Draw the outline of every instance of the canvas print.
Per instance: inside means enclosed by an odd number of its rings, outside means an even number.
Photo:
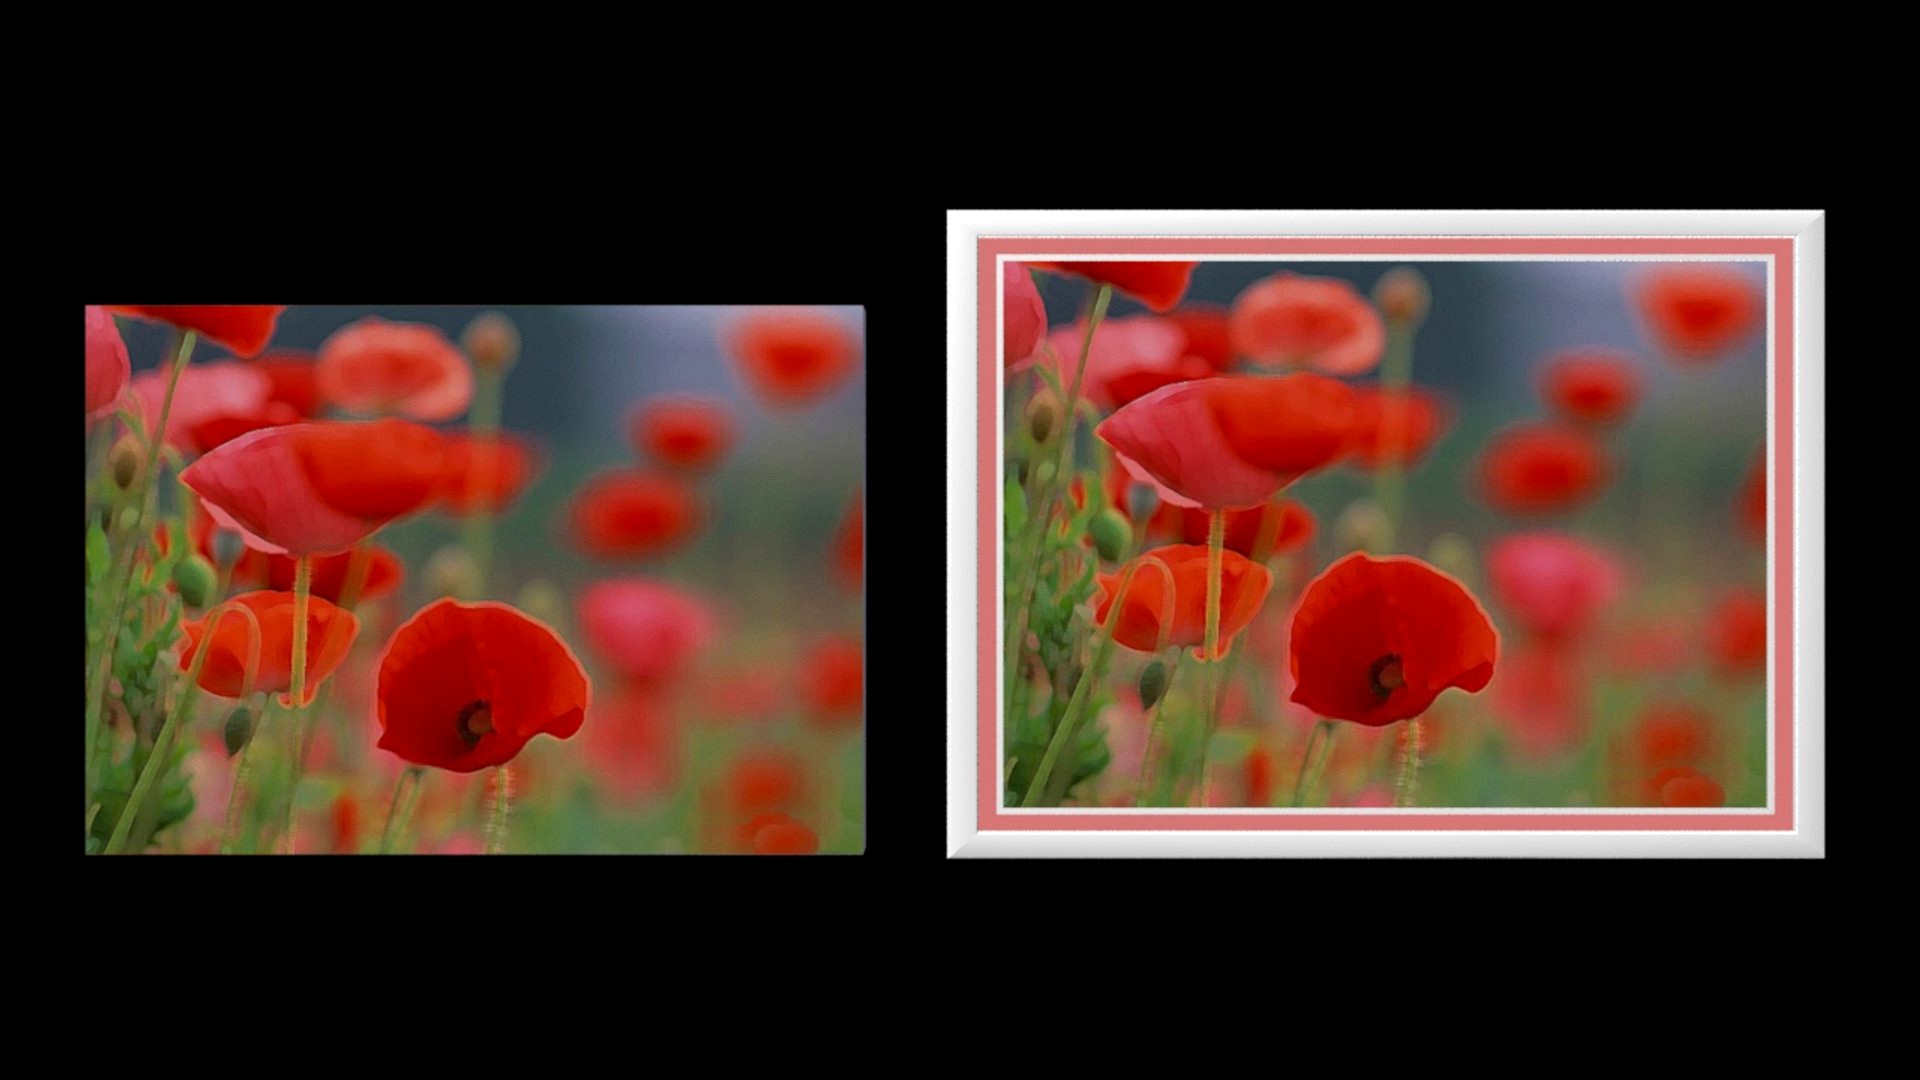
[[[1769,300],[1769,263],[1757,258],[1138,259],[982,257],[999,391],[985,445],[999,435],[996,537],[1000,621],[994,702],[998,807],[1025,810],[1581,808],[1760,808],[1769,805]]]
[[[864,849],[864,310],[844,307],[88,305],[86,309],[86,849],[89,854],[856,854]]]

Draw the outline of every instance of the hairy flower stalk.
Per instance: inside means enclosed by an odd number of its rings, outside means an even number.
[[[1302,760],[1300,773],[1297,778],[1292,803],[1293,807],[1302,807],[1306,799],[1317,786],[1331,747],[1335,726],[1329,721],[1323,719],[1317,723],[1310,735]],[[1320,752],[1315,756],[1316,743]]]
[[[304,702],[307,624],[312,565],[312,556],[301,554],[296,563],[294,623],[291,660],[290,705],[293,727],[290,733],[291,771],[282,830],[288,854],[294,853],[293,819],[297,790],[302,776],[304,760],[303,732],[305,727]]]
[[[1222,581],[1222,571],[1226,516],[1224,510],[1212,510],[1209,537],[1205,642],[1202,660],[1207,664],[1205,683],[1204,725],[1193,789],[1201,807],[1205,805],[1206,765],[1211,741],[1216,727],[1219,691],[1218,665],[1214,655],[1218,640]]]
[[[1093,663],[1083,671],[1064,714],[1035,773],[1021,805],[1025,807],[1036,806],[1046,791],[1061,752],[1069,744],[1090,696],[1092,687],[1103,675],[1112,650],[1113,635],[1121,616],[1116,607],[1096,633]],[[1139,564],[1131,562],[1122,574],[1116,597],[1124,598]]]
[[[1420,761],[1421,735],[1420,723],[1417,718],[1409,721],[1401,744],[1398,776],[1396,784],[1395,807],[1410,807],[1415,802]]]

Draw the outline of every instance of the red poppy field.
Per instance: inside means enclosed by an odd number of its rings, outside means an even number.
[[[1768,772],[1765,268],[1752,262],[1231,262],[1007,263],[1001,268],[1003,405],[1002,803],[1010,807],[1764,807]]]
[[[864,849],[864,318],[853,308],[364,308],[219,305],[87,307],[87,853],[92,854],[856,853]]]

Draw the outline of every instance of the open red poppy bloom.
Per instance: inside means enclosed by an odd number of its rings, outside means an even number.
[[[791,408],[812,404],[836,389],[856,371],[859,347],[856,333],[836,318],[802,308],[788,309],[773,308],[757,311],[743,318],[732,330],[730,347],[749,383],[768,406]]]
[[[366,568],[356,603],[364,603],[379,599],[396,591],[404,579],[404,567],[398,556],[385,546],[372,545],[368,555]],[[312,557],[310,594],[336,604],[340,602],[350,571],[353,553],[349,551],[337,554]],[[267,580],[271,588],[278,590],[293,590],[297,574],[297,560],[285,555],[268,555],[266,559]]]
[[[1550,639],[1571,639],[1583,633],[1620,592],[1624,575],[1618,563],[1606,552],[1571,536],[1547,532],[1508,535],[1495,543],[1488,553],[1488,582],[1499,601],[1531,634]]]
[[[1728,676],[1764,672],[1767,658],[1767,608],[1764,593],[1751,590],[1739,590],[1724,595],[1709,613],[1706,631],[1708,654],[1717,669]]]
[[[1306,373],[1275,378],[1217,377],[1168,385],[1120,408],[1096,428],[1096,434],[1114,449],[1117,459],[1136,480],[1154,485],[1161,499],[1181,506],[1214,509],[1254,507],[1303,475],[1334,462],[1344,450],[1354,410],[1353,389],[1338,381]]]
[[[632,684],[616,685],[611,692],[597,695],[592,707],[592,723],[585,726],[581,745],[589,768],[602,787],[616,798],[629,801],[672,790],[679,781],[681,731],[671,712],[652,688]]]
[[[588,706],[589,682],[579,661],[552,629],[509,606],[498,602],[462,603],[444,598],[423,608],[397,630],[380,658],[377,680],[377,715],[383,731],[378,745],[409,762],[465,773],[511,761],[535,734],[567,739],[580,729]]]
[[[724,401],[709,396],[692,394],[658,395],[641,403],[630,413],[629,430],[636,452],[652,457],[665,466],[693,471],[703,470],[717,464],[731,446],[734,436],[730,411]]]
[[[278,351],[257,357],[250,365],[267,375],[271,384],[271,400],[285,405],[303,419],[313,417],[319,412],[321,403],[319,390],[317,360],[313,355],[299,352]]]
[[[422,421],[448,420],[466,411],[473,394],[474,374],[462,352],[439,330],[431,325],[396,323],[369,316],[336,332],[321,345],[316,376],[321,399],[354,413],[399,416]]]
[[[806,792],[806,776],[801,763],[784,752],[769,749],[747,752],[733,762],[727,775],[726,795],[731,811],[741,816],[790,810],[800,802]]]
[[[1661,267],[1649,273],[1639,286],[1637,298],[1641,311],[1657,339],[1675,358],[1687,363],[1714,360],[1743,344],[1758,328],[1765,309],[1760,285],[1739,271],[1712,264]]]
[[[116,400],[130,378],[130,362],[126,346],[110,314],[103,307],[88,305],[86,309],[86,411],[89,419],[111,412]]]
[[[703,512],[692,488],[666,475],[619,469],[589,479],[576,494],[571,509],[573,533],[579,548],[591,556],[613,560],[638,559],[661,555],[680,547],[692,537],[702,523]]]
[[[864,579],[864,548],[863,499],[860,492],[856,491],[845,518],[837,531],[833,542],[832,563],[835,577],[843,586],[857,591],[862,588]]]
[[[808,717],[822,727],[846,729],[858,728],[863,714],[863,651],[860,641],[844,637],[827,637],[816,642],[802,658],[799,669],[800,695],[808,710]]]
[[[296,422],[300,417],[291,407],[273,402],[271,378],[250,363],[226,361],[192,365],[180,373],[163,438],[165,442],[186,454],[202,454],[253,430]],[[149,431],[158,423],[169,380],[166,370],[146,371],[132,381],[132,389],[141,406]]]
[[[1110,285],[1116,290],[1138,299],[1156,311],[1165,312],[1177,305],[1189,286],[1191,275],[1198,262],[1108,262],[1075,261],[1071,262],[1038,262],[1030,265],[1050,272],[1078,276],[1097,283]]]
[[[1611,479],[1611,467],[1603,444],[1584,431],[1554,424],[1536,423],[1513,426],[1493,438],[1483,451],[1479,464],[1482,497],[1497,510],[1520,515],[1553,513],[1577,508],[1595,499]]]
[[[1192,647],[1199,658],[1205,644],[1208,550],[1204,545],[1175,544],[1146,551],[1134,561],[1135,571],[1121,605],[1112,640],[1134,650],[1153,652],[1170,645]],[[1253,621],[1273,584],[1271,572],[1234,551],[1224,551],[1222,557],[1219,629],[1214,659],[1225,656],[1235,637]],[[1096,602],[1095,623],[1106,626],[1125,567],[1121,573],[1096,575],[1101,594]],[[1155,564],[1156,559],[1171,572],[1171,580]]]
[[[819,840],[813,830],[801,822],[789,819],[768,821],[762,820],[753,832],[752,846],[755,854],[786,855],[813,854],[819,850]]]
[[[1560,353],[1549,359],[1540,369],[1540,387],[1542,398],[1549,407],[1567,419],[1599,426],[1612,425],[1624,419],[1638,401],[1642,388],[1642,380],[1633,358],[1627,354],[1605,350],[1582,350]]]
[[[1514,750],[1524,758],[1549,758],[1569,752],[1583,744],[1589,725],[1590,680],[1575,651],[1556,641],[1534,641],[1515,647],[1499,658],[1499,671],[1490,688],[1492,710]]]
[[[1207,304],[1195,304],[1182,307],[1167,313],[1165,318],[1181,329],[1186,336],[1185,354],[1205,360],[1215,373],[1224,374],[1231,367],[1234,357],[1230,336],[1230,321],[1228,309],[1222,306]]]
[[[1215,372],[1205,360],[1186,353],[1184,332],[1169,320],[1149,315],[1102,320],[1094,332],[1082,384],[1083,395],[1104,411],[1114,409],[1171,383],[1206,378]],[[1063,385],[1070,385],[1085,337],[1085,323],[1054,329],[1049,338]]]
[[[462,433],[449,433],[443,437],[445,452],[441,476],[436,487],[434,501],[442,511],[458,516],[480,512],[499,514],[508,508],[527,487],[539,470],[539,457],[532,443],[517,436],[496,432],[491,437],[482,438]]]
[[[1009,372],[1021,370],[1028,366],[1048,330],[1044,305],[1026,264],[1008,262],[1003,265],[1003,334],[1002,365]]]
[[[112,310],[170,324],[180,329],[192,331],[207,339],[231,349],[238,357],[249,358],[260,353],[271,337],[278,317],[286,305],[147,305],[143,306],[114,306]]]
[[[1346,376],[1362,374],[1378,366],[1385,347],[1385,329],[1379,314],[1354,287],[1341,279],[1309,277],[1284,271],[1248,287],[1235,299],[1230,315],[1230,334],[1234,351],[1256,363],[1269,366],[1307,366],[1328,374]]]
[[[291,684],[296,597],[290,592],[261,591],[242,594],[230,600],[252,611],[260,625],[260,654],[253,685],[254,692],[290,692]],[[355,616],[318,597],[308,597],[303,704],[311,702],[319,685],[343,662],[360,627]],[[205,692],[236,699],[243,691],[251,631],[246,619],[236,613],[222,616],[212,630],[209,651],[197,683]],[[180,655],[180,670],[187,671],[207,635],[206,618],[184,622],[181,627],[187,642]]]
[[[1375,726],[1422,715],[1440,693],[1451,686],[1476,693],[1491,681],[1498,652],[1498,635],[1484,609],[1460,582],[1419,560],[1404,556],[1375,558],[1356,552],[1334,563],[1306,587],[1293,615],[1290,639],[1290,669],[1296,685],[1290,699],[1323,716]]]
[[[1421,459],[1446,429],[1450,421],[1451,409],[1440,395],[1418,388],[1409,388],[1397,394],[1374,387],[1362,387],[1355,390],[1355,406],[1348,448],[1352,462],[1365,469],[1378,469],[1388,465],[1407,466]]]
[[[1768,507],[1766,451],[1763,445],[1748,472],[1737,497],[1736,516],[1741,533],[1754,543],[1764,546],[1767,538],[1767,511]]]
[[[602,580],[589,585],[578,595],[577,610],[581,633],[594,656],[629,680],[651,684],[665,683],[680,674],[713,641],[717,623],[707,603],[697,595],[664,583],[637,577]]]
[[[1225,548],[1262,564],[1272,555],[1289,553],[1303,549],[1311,541],[1316,529],[1315,517],[1303,504],[1291,499],[1275,498],[1250,509],[1226,511]],[[1188,544],[1205,546],[1210,528],[1210,513],[1190,508],[1178,508],[1182,536]]]

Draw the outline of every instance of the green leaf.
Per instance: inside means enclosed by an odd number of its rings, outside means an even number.
[[[96,587],[103,582],[110,567],[111,557],[106,534],[100,523],[96,521],[89,526],[87,534],[87,563],[88,583],[90,587]]]

